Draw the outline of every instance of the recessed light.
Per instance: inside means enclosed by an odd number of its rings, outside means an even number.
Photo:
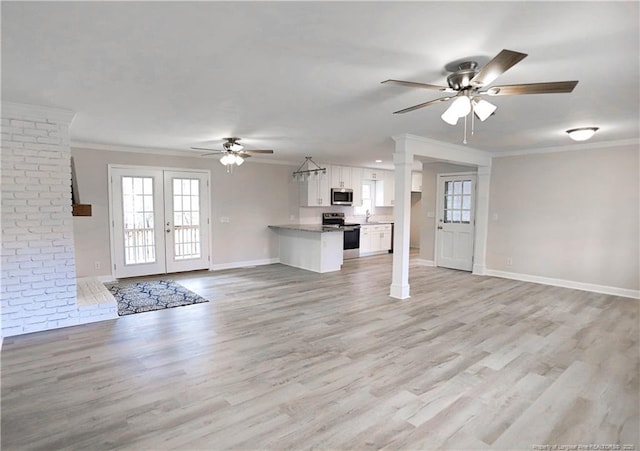
[[[382,161],[383,160],[378,160],[380,159],[374,161],[377,163],[381,163]]]
[[[576,141],[584,141],[590,139],[595,133],[599,128],[597,127],[585,127],[581,128],[578,128],[565,131],[569,134],[570,138]]]

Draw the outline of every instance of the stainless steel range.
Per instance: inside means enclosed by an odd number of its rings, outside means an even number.
[[[331,213],[323,213],[322,218],[322,225],[326,227],[336,227],[342,229],[344,232],[343,259],[359,258],[360,231],[360,224],[352,223],[345,223],[345,217],[344,213],[338,212],[333,212]]]

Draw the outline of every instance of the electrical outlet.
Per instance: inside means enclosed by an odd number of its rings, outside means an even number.
[[[492,218],[493,221],[498,221],[499,217],[498,218],[498,213],[493,213]]]
[[[228,217],[220,217],[220,222],[223,223],[230,223],[230,218]]]
[[[508,266],[512,266],[513,264],[513,259],[511,257],[507,257],[506,261],[506,265]]]
[[[95,261],[94,264],[94,269],[99,270],[101,269],[101,265],[100,261]]]

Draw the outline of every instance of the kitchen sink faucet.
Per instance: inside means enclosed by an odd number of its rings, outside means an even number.
[[[370,212],[367,208],[365,216],[365,222],[367,222],[368,223],[371,216]]]

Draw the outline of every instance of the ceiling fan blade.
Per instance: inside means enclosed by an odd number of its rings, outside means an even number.
[[[207,148],[197,147],[190,147],[190,149],[197,150],[203,150],[207,151],[211,153],[222,153],[223,151],[216,149]]]
[[[527,56],[527,54],[504,49],[488,63],[471,79],[470,83],[474,86],[485,86],[493,82],[498,77]]]
[[[513,95],[534,94],[557,93],[571,93],[579,81],[562,81],[560,82],[553,82],[539,83],[523,84],[499,86],[493,86],[487,90],[487,94],[491,96]]]
[[[454,92],[451,88],[443,86],[434,85],[414,82],[398,80],[390,79],[380,82],[383,83],[389,83],[398,84],[403,86],[435,90],[446,92]]]
[[[441,102],[450,100],[453,97],[445,97],[433,100],[410,107],[397,111],[396,111],[392,114],[399,114],[406,113],[412,111],[429,106],[430,105]]]
[[[274,152],[273,150],[255,149],[245,149],[241,152],[246,153],[273,154]]]

